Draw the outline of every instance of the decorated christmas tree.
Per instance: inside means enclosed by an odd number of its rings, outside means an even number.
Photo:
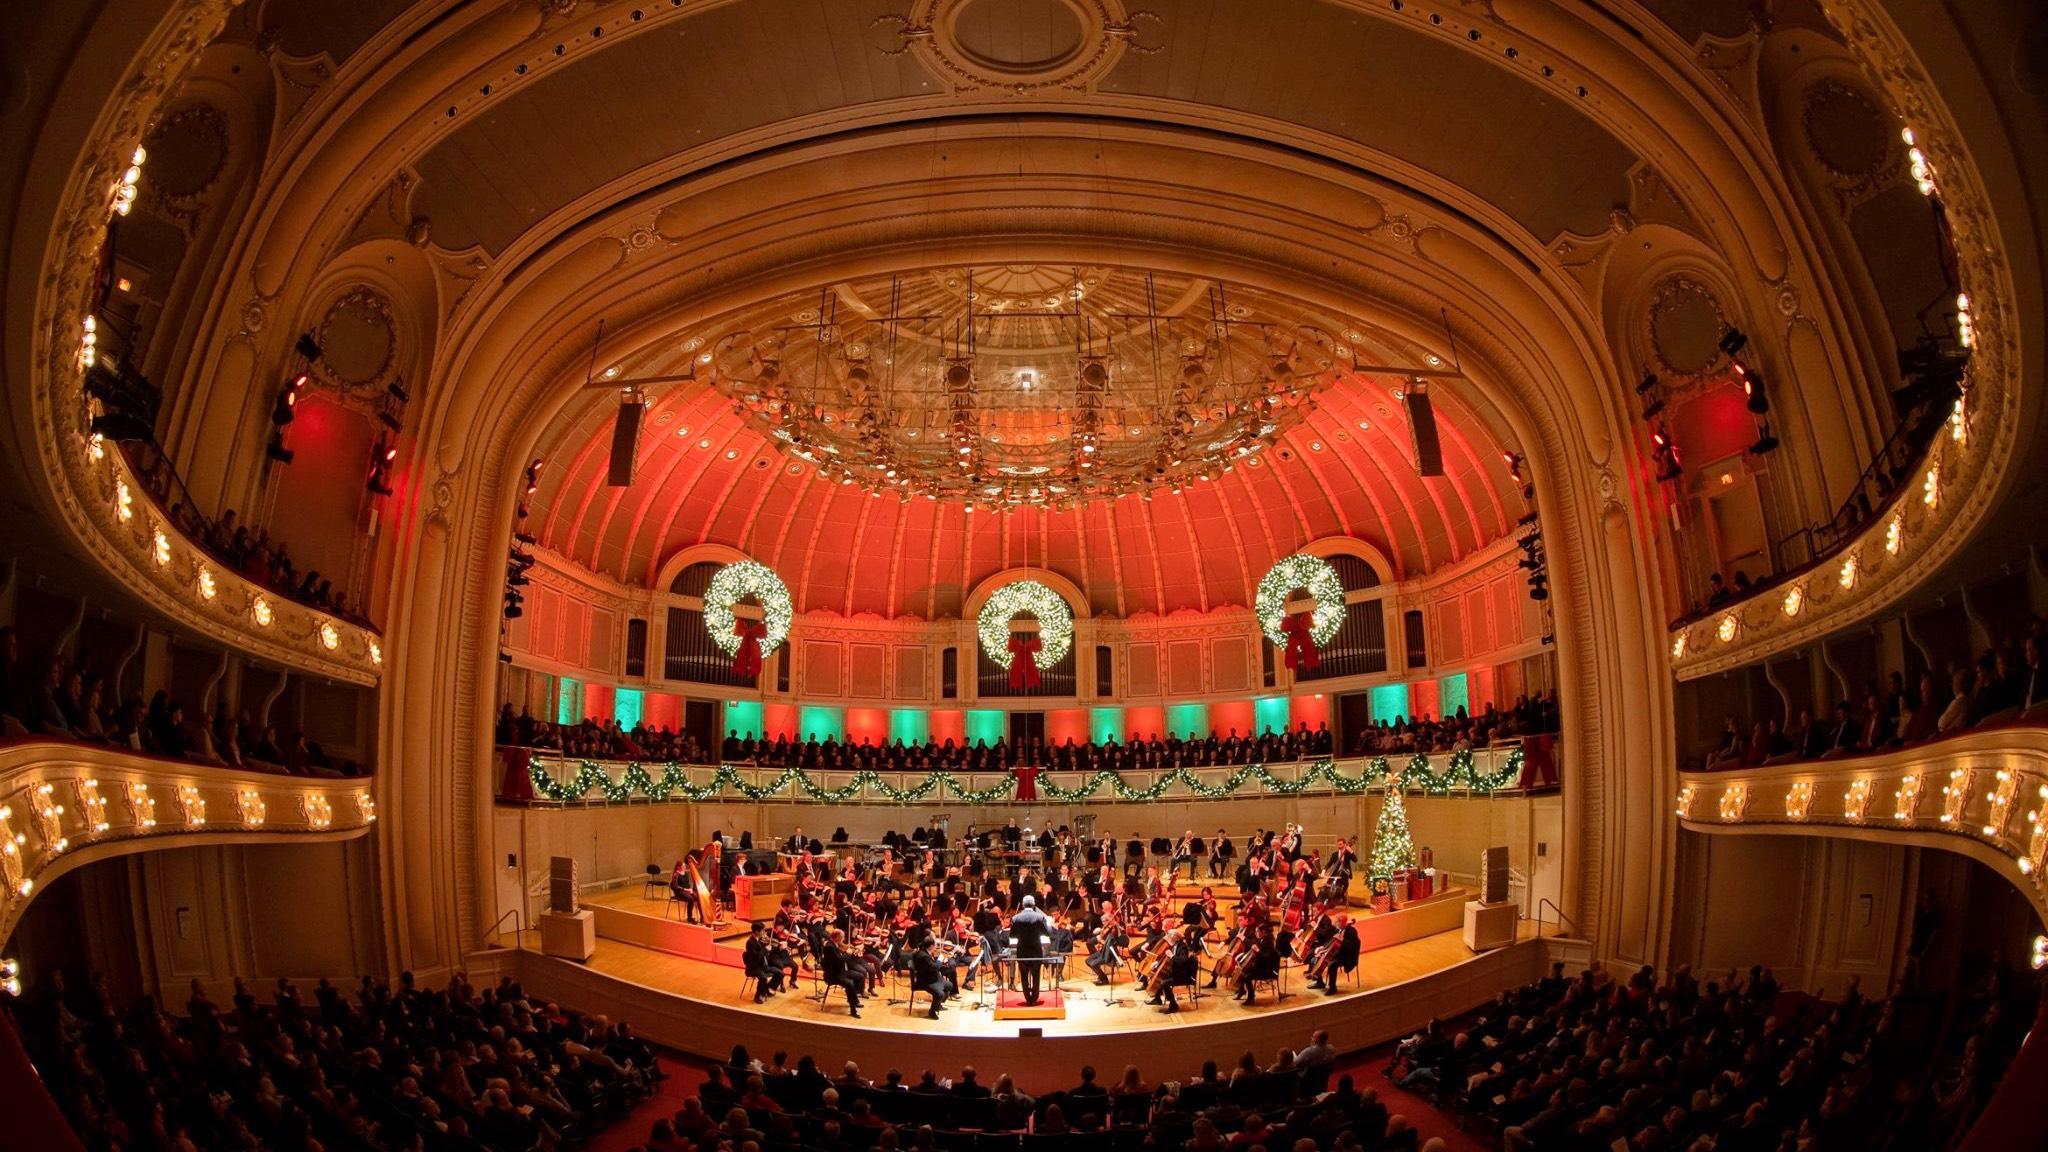
[[[1367,875],[1371,877],[1390,876],[1396,869],[1416,867],[1417,858],[1407,821],[1402,785],[1394,780],[1387,787],[1383,806],[1377,820]]]

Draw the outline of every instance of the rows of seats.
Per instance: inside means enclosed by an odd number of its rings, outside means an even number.
[[[444,989],[420,988],[404,975],[397,984],[365,978],[352,994],[321,980],[308,1001],[290,980],[279,980],[271,1002],[263,1005],[238,981],[231,1006],[217,1006],[195,982],[184,1017],[173,1016],[149,996],[122,1007],[103,982],[71,989],[58,977],[9,1009],[43,1080],[88,1152],[541,1152],[572,1147],[628,1114],[661,1077],[654,1051],[624,1026],[531,999],[510,978],[479,992],[459,972]]]
[[[1457,1027],[1435,1025],[1401,1043],[1385,1074],[1481,1129],[1498,1134],[1504,1149],[1574,1152],[1810,1152],[1833,1149],[1937,1149],[1966,1127],[1976,1108],[1957,1104],[1956,1088],[1928,1092],[1945,1040],[1968,1032],[1974,1061],[1966,1094],[1979,1103],[2018,1047],[2033,1007],[1998,993],[1960,1012],[1955,998],[1902,984],[1886,1002],[1870,1002],[1853,981],[1835,1003],[1783,994],[1767,967],[1703,982],[1682,966],[1659,981],[1648,967],[1621,982],[1590,971],[1568,980],[1559,965],[1548,978],[1501,997]],[[1944,1098],[1949,1105],[1932,1111],[1922,1105]]]

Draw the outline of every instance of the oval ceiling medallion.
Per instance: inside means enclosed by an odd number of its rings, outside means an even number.
[[[1726,326],[1724,316],[1718,301],[1707,287],[1685,276],[1672,276],[1659,283],[1653,294],[1649,309],[1650,337],[1656,357],[1667,371],[1683,376],[1694,376],[1712,369],[1719,360],[1718,343]]]
[[[358,285],[336,300],[323,319],[316,335],[323,351],[320,366],[340,384],[352,387],[382,386],[396,365],[397,344],[390,302],[379,291]]]
[[[1807,91],[1803,112],[1803,122],[1808,143],[1819,160],[1835,175],[1851,179],[1870,176],[1884,166],[1891,154],[1896,134],[1888,126],[1884,112],[1867,95],[1838,81],[1827,80]]]
[[[1150,52],[1159,49],[1160,17],[1150,12],[1127,13],[1121,0],[917,0],[908,14],[884,16],[876,22],[896,41],[882,50],[893,55],[909,50],[958,89],[1000,88],[1026,94],[1056,88],[1084,90],[1110,71],[1128,51]]]

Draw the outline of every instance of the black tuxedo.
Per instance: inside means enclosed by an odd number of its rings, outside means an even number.
[[[1039,962],[1045,955],[1045,938],[1051,934],[1050,922],[1036,906],[1020,909],[1011,919],[1010,932],[1016,943],[1016,955],[1026,1004],[1036,1004],[1039,998],[1043,965]]]

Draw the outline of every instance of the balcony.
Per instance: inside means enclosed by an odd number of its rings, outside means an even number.
[[[106,747],[65,742],[36,740],[0,745],[0,941],[6,940],[38,889],[70,869],[95,860],[147,850],[221,843],[272,843],[352,839],[366,834],[377,817],[369,778],[318,778],[226,769],[142,755]]]
[[[2028,724],[1977,729],[1931,743],[1866,755],[1762,767],[1682,772],[1675,808],[1683,828],[1706,833],[1788,833],[1885,840],[1960,852],[1978,859],[2014,883],[2041,914],[2048,915],[2048,890],[2042,883],[2042,868],[2048,865],[2048,726]]]
[[[1524,756],[1520,746],[1498,746],[1467,753],[1397,754],[1392,757],[1091,773],[1070,770],[1039,773],[1036,801],[1018,801],[1011,772],[963,772],[812,770],[745,764],[682,766],[570,759],[546,752],[502,748],[507,771],[499,802],[544,805],[644,802],[697,803],[710,801],[899,804],[950,799],[973,803],[1117,803],[1287,796],[1355,795],[1384,786],[1391,770],[1410,775],[1409,790],[1431,795],[1488,796],[1522,790]],[[523,769],[531,787],[520,787]]]

